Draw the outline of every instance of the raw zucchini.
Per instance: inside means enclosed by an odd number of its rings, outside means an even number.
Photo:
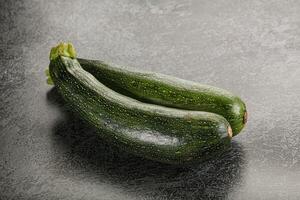
[[[233,136],[237,135],[243,128],[247,120],[247,116],[246,107],[243,101],[237,96],[227,91],[222,89],[185,80],[161,74],[134,70],[118,66],[114,64],[96,60],[78,59],[79,62],[84,69],[92,74],[100,81],[107,86],[116,91],[144,102],[152,103],[165,106],[189,110],[205,111],[214,113],[224,116],[230,124],[233,130]]]
[[[177,109],[156,105],[144,103],[118,93],[107,87],[96,79],[93,75],[83,69],[75,57],[75,52],[71,44],[60,44],[51,50],[49,70],[49,74],[55,86],[65,100],[79,116],[97,129],[101,137],[127,151],[146,158],[166,163],[181,164],[204,160],[222,153],[229,148],[232,135],[231,127],[225,118],[220,115],[212,113]]]

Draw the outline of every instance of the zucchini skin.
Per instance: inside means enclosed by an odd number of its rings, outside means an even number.
[[[115,145],[117,145],[126,151],[149,159],[165,163],[176,164],[183,164],[196,162],[205,160],[222,153],[230,147],[231,136],[230,131],[230,125],[225,118],[217,114],[197,111],[182,110],[144,103],[118,93],[112,90],[101,83],[93,76],[82,68],[77,60],[67,57],[60,56],[50,61],[49,72],[52,79],[59,92],[65,100],[79,116],[97,129],[101,137]]]
[[[170,76],[161,74],[134,70],[121,67],[111,63],[107,63],[97,60],[77,59],[84,69],[92,74],[104,84],[116,91],[144,102],[152,103],[160,105],[188,110],[193,110],[210,112],[222,115],[230,123],[233,132],[233,136],[237,135],[245,126],[247,119],[247,113],[245,103],[237,96],[223,89],[206,85],[203,85],[195,82],[184,80]]]

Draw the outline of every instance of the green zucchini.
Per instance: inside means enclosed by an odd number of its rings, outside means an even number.
[[[214,113],[224,116],[230,124],[233,130],[233,136],[237,135],[243,128],[247,120],[247,115],[245,103],[237,96],[225,90],[218,88],[189,81],[161,74],[134,70],[118,66],[114,64],[96,60],[78,59],[79,62],[84,69],[92,74],[105,85],[120,93],[130,96],[141,101],[171,107],[189,110],[205,111]]]
[[[232,131],[230,125],[225,118],[220,115],[212,113],[197,111],[183,110],[145,103],[139,101],[116,92],[103,84],[99,81],[90,73],[83,69],[75,57],[75,51],[71,44],[60,44],[51,50],[50,56],[49,75],[55,86],[64,99],[79,116],[97,129],[101,137],[106,140],[126,151],[149,159],[161,162],[175,164],[182,164],[205,160],[222,153],[229,148],[232,135]]]

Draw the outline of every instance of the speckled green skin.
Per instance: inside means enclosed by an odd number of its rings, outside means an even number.
[[[180,79],[162,74],[132,70],[126,69],[113,64],[95,60],[78,59],[81,65],[84,69],[92,74],[105,85],[119,92],[132,97],[141,101],[177,108],[210,112],[221,115],[226,118],[232,127],[234,136],[238,134],[243,128],[247,119],[246,107],[243,101],[237,96],[225,90],[218,88]]]
[[[98,129],[101,137],[122,148],[127,151],[146,158],[166,163],[179,164],[184,164],[207,159],[223,152],[230,147],[230,142],[231,138],[227,131],[230,126],[226,119],[219,115],[205,112],[182,110],[144,103],[118,93],[112,90],[101,83],[93,76],[82,68],[77,60],[63,56],[59,56],[50,62],[49,71],[52,79],[59,92],[65,100],[79,116]]]

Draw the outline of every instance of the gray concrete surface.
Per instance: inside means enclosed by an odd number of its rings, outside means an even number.
[[[213,1],[191,0],[174,1],[168,0],[152,1],[148,0],[100,1],[42,1],[1,1],[0,6],[0,158],[0,199],[103,199],[108,200],[149,199],[300,199],[300,1],[284,0]],[[61,41],[72,41],[81,57],[101,59],[138,68],[167,74],[224,88],[234,92],[243,98],[247,104],[249,115],[248,125],[240,135],[235,137],[232,150],[222,157],[189,169],[178,168],[149,161],[129,155],[111,147],[95,137],[94,132],[75,117],[71,115],[57,93],[46,84],[44,72],[49,62],[48,57],[50,48]]]

